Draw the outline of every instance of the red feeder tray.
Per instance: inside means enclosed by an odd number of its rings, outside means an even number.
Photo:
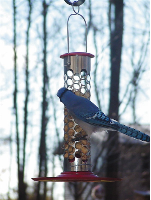
[[[60,56],[60,58],[63,58],[69,56],[77,56],[75,55],[82,56],[87,56],[91,58],[95,57],[94,56],[94,55],[89,53],[83,52],[73,52],[69,53],[66,53]]]
[[[112,178],[98,177],[98,176],[93,174],[93,172],[87,171],[72,171],[70,172],[62,172],[59,176],[55,177],[47,177],[31,178],[35,181],[39,181],[56,182],[111,182],[120,181],[123,179],[117,178]]]

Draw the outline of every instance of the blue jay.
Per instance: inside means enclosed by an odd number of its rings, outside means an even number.
[[[105,130],[118,131],[127,135],[134,138],[139,139],[143,141],[150,142],[150,137],[144,133],[134,129],[121,124],[118,122],[106,116],[97,106],[87,99],[76,95],[71,91],[64,87],[60,89],[59,88],[57,95],[60,99],[61,102],[65,105],[69,112],[72,116],[77,124],[79,124],[86,132],[89,136],[94,132],[99,132],[103,130]]]

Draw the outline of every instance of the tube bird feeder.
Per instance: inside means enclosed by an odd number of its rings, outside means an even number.
[[[55,177],[47,177],[31,178],[35,181],[39,181],[62,182],[73,182],[77,181],[80,182],[110,182],[119,181],[122,179],[116,178],[99,177],[91,171],[91,145],[90,138],[87,134],[74,120],[68,111],[65,106],[64,111],[64,170],[59,176]],[[73,91],[76,95],[81,96],[85,98],[90,99],[90,81],[91,59],[95,56],[87,52],[87,27],[86,22],[83,16],[79,14],[79,9],[76,13],[74,9],[75,14],[71,14],[68,19],[67,24],[67,33],[68,49],[68,53],[64,54],[60,56],[64,61],[64,86],[68,89]],[[86,27],[86,52],[75,52],[69,53],[69,39],[68,22],[71,15],[80,15],[84,19]]]
[[[90,139],[86,132],[76,123],[65,107],[64,109],[64,171],[59,176],[55,177],[47,177],[31,178],[35,181],[39,181],[62,182],[76,182],[74,181],[82,182],[110,182],[122,180],[118,178],[113,178],[99,177],[93,174],[91,170],[91,144]],[[73,91],[76,95],[84,97],[90,99],[90,79],[91,59],[94,55],[84,52],[75,52],[71,53],[64,54],[60,56],[64,61],[64,83],[65,87]]]

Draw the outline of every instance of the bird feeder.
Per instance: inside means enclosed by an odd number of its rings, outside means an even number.
[[[110,182],[122,180],[118,178],[107,178],[99,177],[93,174],[91,170],[91,145],[90,138],[87,134],[74,120],[68,111],[66,107],[64,109],[64,170],[59,176],[55,177],[47,177],[31,178],[35,181],[39,181],[62,182],[72,182],[76,181],[81,182]],[[95,56],[87,52],[87,25],[85,20],[83,16],[79,14],[79,6],[77,12],[73,9],[75,13],[70,15],[67,22],[67,33],[68,53],[61,55],[60,58],[62,58],[64,62],[64,86],[68,89],[72,91],[77,95],[85,98],[90,99],[90,81],[91,59]],[[69,53],[69,33],[68,26],[69,18],[73,15],[77,15],[81,16],[84,20],[86,29],[85,37],[86,41],[86,52],[75,52]],[[66,2],[69,0],[65,0]]]

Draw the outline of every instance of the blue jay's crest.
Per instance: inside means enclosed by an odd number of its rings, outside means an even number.
[[[88,135],[90,135],[95,131],[99,131],[103,129],[101,128],[105,129],[115,131],[113,130],[118,131],[136,139],[139,139],[143,141],[150,142],[150,136],[133,128],[124,125],[112,119],[111,119],[102,112],[97,106],[87,99],[76,95],[71,91],[64,87],[65,88],[61,88],[58,92],[57,95],[60,99],[61,102],[65,105],[72,116],[79,125],[86,131]]]

